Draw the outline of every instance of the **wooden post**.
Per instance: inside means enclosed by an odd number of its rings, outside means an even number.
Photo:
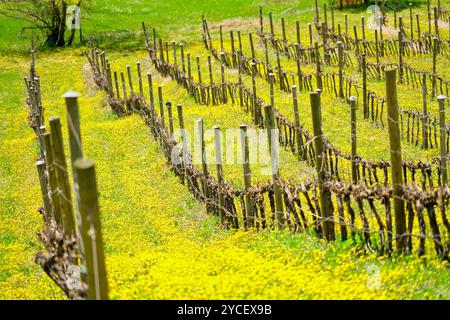
[[[434,40],[433,45],[433,66],[432,85],[432,95],[434,98],[437,94],[437,83],[436,78],[437,74],[436,73],[437,63],[438,43],[439,39],[436,35],[433,39]]]
[[[283,74],[280,57],[278,50],[276,50],[277,69],[278,73],[278,78],[279,82],[280,90],[283,90],[284,87],[283,82],[284,84],[283,78]],[[277,41],[275,38],[275,43],[277,43]]]
[[[325,23],[326,28],[328,27],[327,12],[327,4],[325,3],[323,4],[324,18],[324,22],[322,23]]]
[[[301,44],[300,31],[300,25],[299,21],[296,21],[296,34],[297,44]]]
[[[237,63],[236,58],[235,42],[234,39],[234,32],[232,31],[230,31],[230,39],[231,47],[232,59],[232,63],[233,67],[235,67]]]
[[[153,110],[154,110],[155,106],[155,101],[154,97],[153,84],[152,77],[151,73],[147,73],[148,85],[149,89],[149,93],[150,105]]]
[[[255,214],[253,205],[250,199],[249,192],[250,187],[251,189],[251,175],[249,155],[249,151],[247,131],[247,125],[240,125],[241,140],[241,144],[243,161],[243,170],[245,190],[245,208],[247,221],[243,221],[246,228],[251,228],[255,226]]]
[[[172,106],[170,102],[166,102],[167,111],[168,113],[169,129],[169,133],[172,140],[174,140],[174,128],[173,121],[172,110]]]
[[[203,191],[204,200],[206,205],[206,209],[207,213],[211,213],[211,195],[209,187],[206,180],[209,176],[207,162],[205,147],[204,135],[203,122],[203,118],[199,118],[197,121],[197,126],[198,130],[200,147],[202,167],[203,177],[202,181]]]
[[[263,25],[264,27],[263,20],[263,10],[261,5],[259,8],[259,13],[260,29],[260,33],[263,34],[264,30]]]
[[[326,23],[322,23],[322,31],[323,41],[324,59],[325,62],[328,66],[330,63],[330,56],[328,51],[327,34],[327,27]]]
[[[240,107],[243,107],[244,103],[243,104],[244,99],[243,94],[243,89],[242,70],[242,53],[241,50],[238,54],[238,81],[239,99]]]
[[[174,57],[174,65],[177,66],[177,57],[176,42],[174,41],[172,41],[173,59]]]
[[[269,73],[269,77],[268,75],[269,81],[269,85],[270,89],[269,93],[270,97],[270,103],[274,108],[274,81],[275,83],[274,75],[273,73]]]
[[[73,166],[76,160],[83,157],[83,151],[81,137],[80,125],[79,108],[78,99],[81,95],[77,92],[73,91],[69,91],[62,96],[65,98],[66,105],[67,121],[68,125],[69,141],[71,160],[74,185],[77,183],[76,173]]]
[[[162,126],[165,127],[165,122],[164,109],[164,105],[162,91],[162,86],[158,86],[158,96],[160,111],[160,115]]]
[[[444,95],[439,95],[437,98],[439,106],[440,122],[440,160],[441,182],[441,186],[448,186],[448,179],[447,158],[448,154],[447,145],[447,130],[445,116],[445,104],[447,97]]]
[[[322,125],[322,120],[320,100],[320,92],[311,92],[310,94],[311,108],[313,124],[316,169],[317,172],[318,180],[322,220],[323,229],[326,240],[330,241],[335,239],[334,224],[333,218],[330,206],[331,202],[329,191],[325,190],[324,183],[326,179],[327,170],[326,151],[324,147]]]
[[[398,33],[399,51],[399,67],[398,65],[399,73],[399,83],[403,83],[403,26],[402,19],[400,16],[399,21],[399,23],[400,29]]]
[[[399,124],[399,110],[397,98],[397,94],[396,69],[385,70],[385,79],[386,93],[388,112],[388,125],[390,145],[391,165],[391,172],[393,192],[395,217],[395,230],[397,241],[397,248],[400,253],[404,253],[407,248],[406,226],[405,205],[403,198],[403,176],[402,159]]]
[[[116,91],[116,96],[117,100],[120,100],[120,93],[119,88],[118,75],[116,71],[114,71],[114,80]]]
[[[132,80],[131,69],[130,65],[128,65],[126,66],[128,77],[128,79],[130,91],[131,96],[134,96],[134,92]]]
[[[381,77],[380,60],[380,54],[378,38],[378,30],[375,30],[375,38],[376,50],[376,54],[377,72],[377,78],[380,79]]]
[[[64,231],[67,236],[75,236],[75,224],[73,214],[73,210],[71,192],[69,181],[69,178],[64,150],[63,139],[61,131],[60,117],[52,117],[49,119],[51,131],[51,142],[58,187],[57,189],[59,193],[61,202],[61,213]]]
[[[141,70],[141,64],[139,61],[136,63],[137,67],[138,77],[139,91],[141,96],[144,96],[143,88],[143,84]]]
[[[256,65],[253,61],[251,65],[252,69],[252,111],[255,125],[257,125],[259,122],[257,111],[257,97],[256,78]]]
[[[52,211],[51,212],[56,222],[59,227],[63,227],[63,221],[61,215],[61,196],[58,190],[58,185],[56,173],[56,168],[54,162],[53,152],[51,142],[51,136],[49,132],[42,134],[42,139],[44,144],[45,150],[45,159],[48,176],[48,181],[52,207]]]
[[[348,35],[348,15],[346,14],[344,15],[345,21],[345,33],[347,37]]]
[[[225,53],[223,52],[222,51],[220,55],[221,59],[221,77],[222,91],[222,95],[223,103],[227,103],[227,89],[225,79]]]
[[[330,5],[331,9],[332,26],[331,29],[333,34],[335,31],[335,18],[333,5]]]
[[[269,17],[270,27],[270,31],[273,38],[275,36],[273,22],[272,12],[269,12]]]
[[[422,145],[422,149],[428,149],[428,128],[427,113],[428,115],[427,108],[427,88],[426,81],[427,77],[426,73],[422,73],[422,90],[423,106],[422,127],[423,140]]]
[[[127,99],[127,89],[126,85],[125,76],[123,72],[121,72],[121,79],[123,91],[124,101],[125,103]]]
[[[209,74],[210,80],[210,91],[212,104],[215,105],[215,94],[213,90],[214,86],[213,75],[212,69],[211,56],[208,55],[207,59],[208,63]],[[222,55],[223,53],[220,54],[222,58]]]
[[[357,99],[354,95],[349,98],[350,103],[351,119],[351,148],[352,172],[351,170],[352,177],[352,181],[355,185],[356,184],[358,180],[358,168],[356,163],[357,151],[357,131],[356,109]]]
[[[184,123],[183,113],[182,109],[182,105],[178,104],[177,107],[177,111],[179,123],[180,132],[181,132],[182,141],[183,153],[182,151],[183,160],[183,164],[184,166],[192,164],[190,162],[189,156],[187,139],[185,126]]]
[[[313,45],[313,38],[312,27],[311,23],[308,23],[309,37],[310,43],[310,47],[314,46]]]
[[[281,18],[282,30],[282,35],[283,41],[286,41],[286,33],[285,26],[285,22],[284,18]]]
[[[369,105],[367,102],[367,70],[366,55],[367,54],[363,53],[361,55],[362,64],[363,78],[363,106],[364,118],[367,119],[369,118]]]
[[[185,74],[186,72],[185,58],[184,49],[184,44],[181,43],[180,46],[181,59],[182,63],[182,69]]]
[[[435,36],[439,38],[439,31],[438,24],[439,20],[438,15],[437,7],[435,7],[433,8],[434,12],[434,22],[435,32]]]
[[[340,98],[344,98],[343,78],[343,61],[343,43],[340,41],[337,42],[338,48],[339,67],[339,96]]]
[[[87,299],[92,300],[108,300],[108,287],[102,236],[96,178],[94,161],[87,159],[78,159],[75,163],[75,168],[78,178],[79,191],[78,206],[82,221],[81,235],[84,246],[84,257],[86,262],[87,272],[87,282],[88,286]]]
[[[170,63],[169,52],[169,47],[168,42],[165,42],[166,59],[166,62],[169,63]]]
[[[413,18],[412,7],[412,3],[409,3],[409,9],[410,25],[410,31],[411,35],[410,36],[412,40],[414,40],[414,36],[413,23]]]
[[[199,84],[201,87],[202,81],[201,70],[200,61],[200,57],[198,56],[196,56],[196,60],[197,66],[198,76]]]
[[[278,137],[279,133],[276,125],[273,107],[269,105],[264,107],[265,110],[266,128],[268,136],[269,149],[271,160],[272,175],[273,185],[273,190],[275,197],[275,214],[277,221],[277,226],[279,230],[284,229],[285,225],[285,218],[283,202],[283,196],[281,188],[280,176],[279,171],[279,158]]]
[[[249,33],[249,39],[251,50],[252,57],[253,61],[255,60],[256,56],[255,57],[255,52],[253,40],[252,33]],[[277,51],[278,53],[278,49],[276,49]]]
[[[416,14],[416,18],[417,28],[418,37],[420,40],[421,35],[420,22],[419,18],[419,14]]]
[[[293,85],[292,88],[293,103],[295,120],[295,127],[297,150],[297,155],[299,160],[306,160],[305,154],[304,151],[303,143],[301,131],[300,117],[299,115],[298,104],[297,89],[295,85]]]
[[[317,87],[318,89],[322,89],[322,83],[321,70],[319,54],[319,49],[318,44],[319,43],[315,42],[315,46],[316,66],[316,75]]]
[[[192,79],[191,66],[191,54],[189,53],[187,53],[187,65],[188,79],[190,80]]]
[[[45,224],[50,223],[50,221],[46,220],[52,217],[52,209],[50,199],[50,193],[48,189],[48,186],[46,172],[46,165],[45,160],[40,160],[36,161],[36,165],[38,173],[39,180],[41,188],[44,209],[45,215],[44,214],[45,220]]]
[[[216,165],[218,185],[218,191],[217,189],[218,197],[218,210],[221,221],[222,227],[226,227],[226,219],[224,207],[224,197],[221,188],[223,184],[223,177],[222,156],[221,133],[219,125],[214,127],[215,139],[215,149]]]
[[[315,22],[318,26],[320,20],[319,13],[319,9],[318,0],[315,0]]]
[[[223,28],[221,25],[219,28],[220,44],[221,52],[225,51],[224,50],[223,37]]]

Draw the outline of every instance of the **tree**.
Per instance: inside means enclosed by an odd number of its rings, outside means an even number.
[[[67,29],[66,21],[67,17],[67,8],[71,5],[81,6],[83,0],[29,0],[22,3],[12,2],[5,4],[3,8],[0,10],[0,14],[27,22],[27,26],[23,29],[35,29],[43,33],[46,37],[45,45],[62,47],[66,45],[71,45],[73,41],[75,33],[73,28],[68,42],[65,41],[65,32]]]

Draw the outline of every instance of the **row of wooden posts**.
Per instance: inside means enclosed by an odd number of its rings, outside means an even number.
[[[423,73],[423,102],[423,109],[422,116],[420,116],[422,124],[422,148],[427,149],[432,145],[429,144],[431,128],[429,129],[430,123],[440,122],[440,120],[436,121],[428,114],[427,107],[427,99],[426,80],[427,74]],[[382,105],[386,99],[376,97],[376,94],[368,90],[367,85],[367,65],[365,55],[365,53],[362,53],[362,69],[363,79],[362,83],[363,97],[363,112],[366,119],[371,118],[373,122],[375,119],[373,109],[373,100],[372,103],[372,114],[370,118],[369,102],[369,98],[375,97],[381,101]],[[339,52],[339,96],[344,99],[344,82],[343,65],[342,42],[338,42]],[[207,24],[205,19],[203,19],[203,23],[204,39],[206,47],[213,53],[213,56],[218,57],[216,51],[212,46]],[[318,63],[317,67],[318,73],[316,74],[317,80],[317,86],[322,89],[322,77],[320,71],[320,66]],[[224,65],[224,54],[231,55],[225,51],[223,44],[221,44],[220,61]],[[248,57],[242,57],[242,53],[238,50],[237,54],[239,58],[239,61],[245,60],[254,61]],[[410,131],[409,120],[405,135],[402,133],[402,137],[407,135],[407,141],[409,141]],[[444,127],[440,127],[447,136],[449,130],[444,122]],[[411,113],[406,110],[402,110],[402,115],[407,114],[409,119]],[[233,39],[232,32],[230,32],[231,42],[233,51]],[[240,63],[237,68],[240,70],[239,74],[242,74]],[[278,69],[279,73],[283,71],[279,64]],[[436,62],[436,55],[434,55],[434,69]],[[299,81],[301,89],[303,87],[300,79]],[[433,92],[435,92],[435,81],[433,81],[434,87]],[[233,52],[230,54],[235,57],[236,53]],[[252,79],[255,75],[255,72],[252,72]],[[176,49],[174,46],[174,53],[176,56]],[[266,65],[266,68],[270,69],[270,65]],[[448,142],[448,137],[443,140]],[[255,63],[252,63],[254,71]],[[357,82],[354,87],[358,88]],[[299,75],[302,70],[298,70]],[[381,70],[378,70],[379,74],[381,74]],[[401,128],[403,131],[403,126]]]
[[[392,142],[391,146],[393,166],[399,174],[395,175],[393,183],[395,199],[401,199],[395,202],[395,217],[396,234],[398,239],[402,239],[401,235],[408,233],[406,226],[405,203],[402,199],[403,185],[401,162],[401,148],[399,140],[399,117],[395,91],[396,81],[395,70],[388,70],[385,77],[389,80],[387,86],[394,88],[387,93],[390,98],[388,102],[390,135]],[[334,222],[330,215],[330,195],[324,185],[327,180],[323,139],[317,138],[324,136],[321,128],[320,95],[319,91],[310,94],[314,125],[314,146],[316,150],[316,168],[318,175],[319,193],[324,236],[329,240],[334,239]],[[275,195],[275,211],[279,228],[285,228],[283,198],[282,191],[277,189],[280,183],[278,170],[273,170],[273,191]],[[251,188],[251,174],[248,162],[248,153],[247,126],[241,126],[241,139],[243,159],[243,177],[246,191]],[[226,184],[223,176],[220,127],[214,126],[216,151],[217,179],[219,184]],[[273,117],[273,109],[271,105],[264,107],[267,128],[273,130],[268,130],[268,140],[272,147],[278,148],[276,139],[274,139],[273,132],[277,132]],[[350,101],[352,120],[352,156],[356,157],[356,97],[351,97]],[[204,150],[203,129],[203,119],[199,119],[197,122],[202,149],[202,168],[204,175],[208,176],[207,162]],[[252,206],[248,192],[244,192],[245,198],[245,205],[249,218],[246,223],[250,222],[249,226],[252,226]],[[162,126],[168,128],[171,136],[174,127],[171,109],[171,104],[167,104],[168,122],[167,126],[162,119]],[[177,105],[179,124],[182,132],[186,130],[184,125],[182,107]],[[401,251],[406,250],[407,240],[400,240],[397,247]],[[93,58],[91,62],[98,73],[102,73],[100,64],[96,64]],[[278,158],[272,158],[272,168],[278,169]],[[183,150],[187,150],[187,143],[182,133]],[[133,108],[131,96],[128,102],[124,102],[128,107]],[[160,118],[164,119],[165,109],[160,108]],[[134,111],[145,115],[147,111],[143,109],[138,109]],[[152,111],[156,102],[152,99],[149,106]],[[224,198],[219,195],[218,202],[223,204]],[[354,172],[352,180],[356,183],[358,179]],[[183,158],[185,158],[189,151],[183,151]],[[149,82],[150,92],[153,91],[151,82]],[[271,157],[276,157],[276,153],[271,153]],[[144,93],[134,93],[139,96]],[[355,167],[351,170],[355,172]]]
[[[69,181],[69,172],[64,150],[64,144],[61,121],[59,117],[49,117],[50,132],[46,129],[44,118],[44,109],[42,104],[40,79],[35,70],[35,54],[33,49],[32,56],[32,64],[30,76],[24,78],[29,99],[32,126],[35,130],[40,148],[40,153],[36,164],[42,193],[44,222],[46,226],[46,234],[51,242],[53,232],[62,232],[65,240],[76,239],[77,249],[77,257],[64,261],[65,265],[59,267],[64,269],[71,266],[78,266],[80,273],[80,277],[71,280],[79,284],[77,291],[66,286],[65,279],[55,279],[52,270],[56,270],[56,266],[42,266],[45,270],[66,293],[71,298],[108,299],[108,289],[104,256],[95,168],[94,162],[84,157],[80,128],[79,106],[78,99],[81,95],[71,90],[63,96],[66,104],[67,125],[69,141],[70,158],[72,170],[73,189]],[[47,246],[52,243],[43,243]]]

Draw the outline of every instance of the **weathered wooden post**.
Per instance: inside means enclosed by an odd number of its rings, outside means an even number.
[[[244,221],[245,228],[251,228],[255,226],[255,214],[254,207],[249,195],[249,190],[251,187],[251,175],[249,155],[249,151],[247,131],[247,125],[240,125],[241,143],[242,152],[243,168],[244,182],[245,190],[245,203],[246,221]]]
[[[399,83],[403,83],[403,28],[402,19],[400,16],[399,20],[399,24],[400,28],[398,32],[399,52],[399,64],[398,68],[399,72]]]
[[[166,105],[168,114],[169,128],[169,133],[172,141],[173,139],[174,141],[174,130],[173,119],[172,110],[172,106],[170,102],[167,102]]]
[[[234,37],[234,33],[231,29],[230,34],[231,51],[232,55],[232,63],[233,67],[235,67],[237,63],[236,56],[235,44]]]
[[[259,8],[259,15],[260,29],[260,33],[263,34],[264,30],[263,15],[263,10],[261,5]]]
[[[87,297],[90,300],[108,300],[108,287],[102,236],[98,199],[98,195],[94,161],[80,158],[75,163],[75,169],[78,179],[79,194],[78,201],[78,206],[82,222],[81,236],[84,244],[84,257],[86,262],[87,272],[87,282],[88,286]]]
[[[309,36],[310,44],[311,49],[313,46],[313,38],[312,27],[311,23],[308,23]]]
[[[362,53],[361,55],[362,61],[363,81],[363,109],[364,117],[365,119],[369,118],[369,108],[367,98],[367,68],[366,57],[366,53]]]
[[[206,209],[207,213],[211,213],[211,192],[208,185],[207,180],[209,176],[207,161],[205,147],[203,123],[203,118],[199,118],[197,121],[197,126],[199,137],[199,141],[201,157],[203,177],[202,180],[203,192],[204,200],[206,205]]]
[[[281,18],[282,30],[282,37],[283,41],[287,42],[285,41],[287,40],[286,37],[285,22],[284,18]]]
[[[320,20],[319,13],[319,9],[318,0],[315,0],[315,21],[316,25],[318,25]]]
[[[221,50],[219,51],[224,52],[223,34],[223,28],[222,24],[219,28],[220,44],[220,48]]]
[[[184,45],[182,42],[180,45],[180,53],[181,55],[182,69],[185,74],[186,72],[185,55],[184,52]]]
[[[56,173],[56,168],[54,162],[53,152],[51,142],[51,136],[49,132],[47,132],[42,135],[42,139],[44,144],[45,150],[45,159],[48,176],[48,181],[52,207],[52,213],[54,218],[56,222],[59,227],[63,227],[63,221],[61,215],[61,196],[58,190],[58,185]]]
[[[259,121],[258,117],[257,108],[258,110],[257,101],[257,97],[256,78],[256,65],[253,61],[251,64],[252,70],[252,111],[255,125],[257,125]]]
[[[76,173],[73,166],[76,160],[83,157],[83,152],[81,136],[80,125],[79,108],[78,99],[81,95],[77,92],[73,91],[69,91],[62,96],[65,98],[67,118],[69,137],[69,141],[71,160],[74,185],[77,183]]]
[[[127,98],[127,89],[126,85],[125,76],[123,72],[121,72],[121,79],[123,91],[124,102],[126,102]]]
[[[215,98],[214,85],[213,74],[212,69],[211,56],[208,55],[207,59],[208,61],[208,65],[210,81],[210,91],[212,104],[215,105]],[[221,55],[222,57],[222,52]]]
[[[409,3],[409,9],[410,31],[410,35],[411,33],[410,37],[413,41],[414,40],[414,36],[413,21],[412,4],[413,3]]]
[[[177,66],[177,55],[176,42],[174,41],[172,41],[172,47],[173,53],[174,65]]]
[[[440,161],[441,181],[441,185],[444,186],[448,185],[448,176],[447,159],[448,155],[447,144],[447,131],[445,116],[445,104],[447,97],[444,95],[439,95],[437,98],[439,106],[440,132]]]
[[[58,187],[56,192],[59,192],[61,203],[61,213],[64,231],[67,236],[75,236],[75,225],[73,213],[72,199],[67,166],[64,150],[63,139],[61,131],[60,117],[52,117],[49,119],[51,131],[51,142]]]
[[[116,92],[116,96],[117,100],[120,100],[120,93],[119,86],[118,75],[116,71],[114,71],[114,80]]]
[[[434,25],[435,33],[435,37],[438,37],[439,39],[439,28],[438,26],[439,20],[437,7],[435,7],[433,8],[434,12]]]
[[[131,68],[130,65],[128,65],[126,66],[128,77],[128,79],[130,91],[131,96],[134,96],[134,92],[132,80]]]
[[[218,195],[218,210],[221,221],[222,227],[226,227],[226,218],[224,206],[224,197],[223,193],[221,189],[223,184],[223,176],[222,155],[221,132],[219,126],[214,126],[215,142],[215,149],[216,165],[218,185],[217,193]]]
[[[279,160],[278,137],[279,133],[276,125],[273,107],[269,105],[264,107],[265,110],[266,128],[268,136],[269,149],[271,160],[272,177],[273,185],[273,190],[275,197],[275,217],[276,215],[278,229],[280,230],[284,229],[285,225],[285,218],[283,202],[283,196],[281,188],[281,184],[279,170]]]
[[[141,62],[139,61],[136,63],[137,67],[138,78],[139,90],[141,96],[145,95],[144,94],[143,89],[143,84],[141,70]]]
[[[352,165],[351,167],[352,181],[355,185],[356,184],[358,180],[358,167],[356,163],[357,153],[357,129],[356,124],[357,126],[356,113],[357,99],[354,95],[349,98],[350,103],[351,119],[351,155]]]
[[[298,21],[296,21],[296,34],[297,44],[299,45],[301,44],[300,29],[300,22]]]
[[[187,72],[188,80],[190,81],[192,79],[191,62],[191,54],[189,53],[187,53]]]
[[[153,111],[155,108],[155,102],[154,95],[153,82],[151,73],[147,73],[147,77],[148,81],[149,92],[150,106]]]
[[[299,160],[306,160],[306,157],[304,151],[302,136],[300,120],[298,106],[297,88],[293,84],[292,89],[293,102],[295,121],[295,129],[296,137],[297,151],[297,155]]]
[[[377,78],[380,79],[381,77],[380,60],[380,54],[378,38],[378,30],[375,30],[375,38],[376,50],[376,54],[377,72]]]
[[[275,108],[274,91],[274,84],[275,80],[274,75],[273,73],[269,73],[269,87],[270,103],[273,108]]]
[[[270,32],[273,38],[275,36],[273,22],[272,12],[269,12],[269,16],[270,28]]]
[[[249,33],[249,40],[251,49],[251,53],[253,61],[255,61],[256,58],[254,45],[253,40],[252,33]],[[278,53],[278,48],[276,48],[276,49]]]
[[[402,159],[399,124],[399,110],[397,98],[397,94],[396,69],[390,69],[385,71],[385,79],[386,93],[388,112],[388,125],[390,145],[391,167],[391,172],[393,192],[394,201],[395,223],[395,229],[397,241],[397,248],[400,253],[404,253],[407,248],[406,226],[405,205],[403,198],[403,176]]]
[[[223,103],[227,103],[227,88],[225,80],[225,54],[223,51],[220,55],[221,59],[221,79],[222,91],[222,95]]]
[[[338,51],[339,67],[339,96],[340,98],[344,98],[343,77],[343,69],[344,65],[343,56],[343,45],[342,41],[338,41],[337,43],[338,47]]]
[[[162,91],[162,86],[158,86],[158,98],[160,111],[160,115],[162,126],[165,127],[164,105]]]
[[[436,71],[437,65],[438,44],[439,39],[436,35],[433,39],[434,40],[433,45],[433,66],[432,85],[432,95],[434,98],[437,94],[437,83],[436,79],[437,75]]]
[[[316,171],[317,171],[320,200],[323,230],[324,230],[324,235],[326,240],[330,241],[335,239],[334,222],[330,205],[331,205],[331,200],[329,192],[325,188],[324,183],[326,179],[327,171],[326,151],[324,147],[322,125],[322,120],[320,100],[320,92],[311,92],[310,95],[312,118],[313,122],[314,142]]]
[[[422,38],[421,37],[421,33],[420,24],[419,14],[416,14],[416,19],[417,29],[418,39]]]
[[[331,29],[332,33],[335,33],[335,20],[334,9],[333,5],[329,6],[331,7],[331,12],[332,24]]]
[[[320,60],[318,43],[316,41],[315,43],[315,54],[316,72],[316,77],[317,87],[318,89],[322,89],[322,80],[321,69]]]
[[[44,216],[45,218],[45,222],[46,224],[50,222],[47,219],[52,217],[52,208],[50,198],[50,193],[48,189],[47,177],[46,172],[46,165],[45,160],[41,159],[36,162],[36,165],[38,173],[39,180],[41,188],[42,195],[43,201],[43,206],[45,214]]]
[[[182,143],[182,165],[184,168],[184,174],[182,175],[182,179],[186,178],[187,179],[188,187],[191,182],[189,179],[190,178],[187,174],[187,166],[191,164],[190,158],[189,156],[187,138],[184,122],[182,107],[182,105],[178,104],[177,107],[177,111],[179,123],[180,133],[181,131]]]
[[[427,86],[426,81],[427,77],[426,73],[422,73],[422,96],[423,102],[422,129],[423,138],[422,145],[422,149],[428,149],[428,128],[427,113],[428,115],[427,106]]]

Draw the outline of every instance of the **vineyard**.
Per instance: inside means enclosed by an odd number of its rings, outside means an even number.
[[[450,299],[450,191],[448,180],[450,137],[450,2],[442,0],[396,7],[393,2],[376,1],[371,9],[357,1],[325,2],[308,0],[302,9],[286,9],[284,5],[252,5],[242,10],[243,19],[224,19],[207,10],[195,11],[195,23],[172,32],[144,17],[134,22],[134,48],[92,34],[86,46],[42,53],[33,41],[30,55],[0,55],[0,86],[10,88],[0,95],[2,117],[0,157],[1,206],[0,241],[0,299]],[[238,8],[229,15],[238,16]]]

